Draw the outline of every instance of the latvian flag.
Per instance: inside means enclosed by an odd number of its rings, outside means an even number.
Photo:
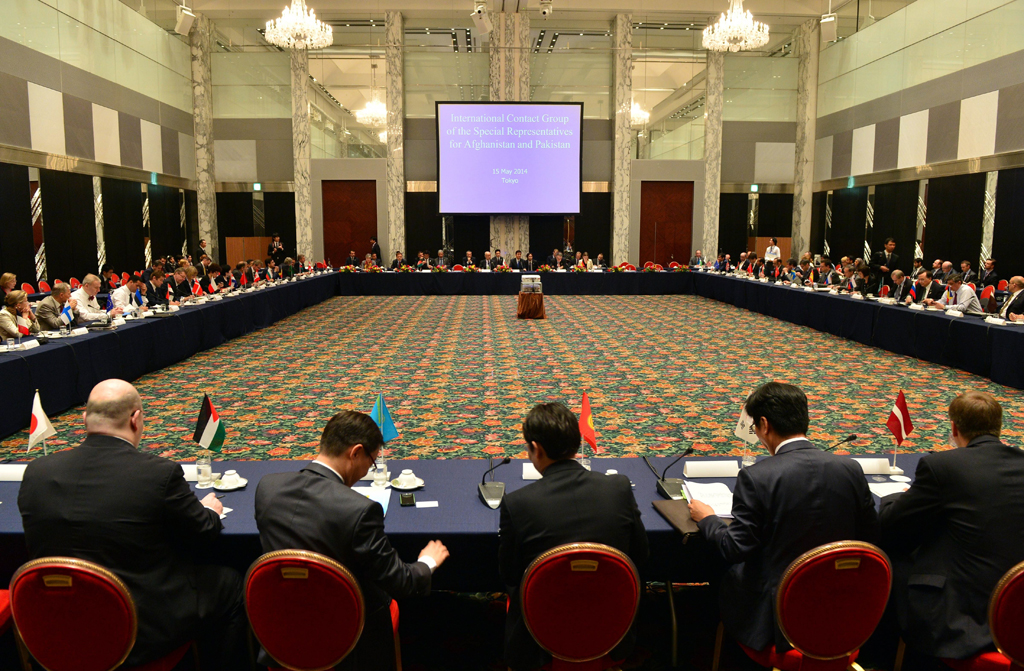
[[[208,396],[204,394],[204,398],[202,404],[193,438],[202,448],[220,452],[225,438],[225,429]]]
[[[912,432],[913,428],[907,404],[902,389],[895,402],[888,420],[886,424],[895,437],[898,446],[902,444],[906,437]]]
[[[28,444],[28,452],[32,447],[50,437],[54,436],[56,433],[41,405],[41,401],[37,390],[35,395],[30,423],[30,434]]]

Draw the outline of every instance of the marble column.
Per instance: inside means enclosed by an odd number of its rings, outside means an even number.
[[[630,176],[632,156],[631,149],[632,140],[631,121],[632,87],[632,20],[630,14],[617,14],[614,19],[613,34],[614,45],[613,60],[614,96],[612,198],[612,263],[616,265],[630,261],[629,235],[630,221]]]
[[[996,200],[998,180],[998,171],[986,172],[985,196],[983,214],[982,239],[978,269],[983,268],[985,260],[992,256],[994,225],[996,210]]]
[[[530,29],[529,16],[524,13],[511,13],[501,12],[491,14],[493,29],[490,35],[489,70],[490,101],[530,101]],[[492,249],[501,249],[506,258],[511,257],[516,250],[523,250],[524,259],[529,250],[529,216],[492,216],[490,223],[490,245]]]
[[[704,150],[705,184],[704,192],[703,253],[708,258],[715,258],[718,252],[722,146],[722,116],[724,101],[724,53],[708,51],[706,63],[706,92]]]
[[[216,203],[213,122],[211,59],[210,61],[213,29],[212,22],[205,16],[199,13],[194,22],[190,37],[191,70],[192,78],[194,139],[196,166],[196,186],[198,206],[198,219],[199,237],[207,240],[211,258],[223,260],[220,254]]]
[[[396,251],[408,252],[408,257],[412,257],[412,250],[405,250],[405,211],[404,207],[406,187],[404,171],[404,18],[400,11],[385,11],[385,32],[387,131],[387,149],[386,182],[388,212],[387,247],[382,250],[386,259],[394,257]]]
[[[313,256],[314,250],[311,209],[312,210],[310,176],[311,144],[310,140],[311,130],[309,113],[308,90],[309,69],[308,60],[308,49],[290,49],[293,154],[295,207],[296,215],[296,254],[305,255],[308,263],[316,261]]]
[[[795,155],[794,191],[792,223],[792,250],[795,258],[807,250],[816,253],[822,250],[810,250],[810,241],[816,130],[818,69],[820,46],[820,31],[818,18],[802,23],[794,33],[794,51],[798,57],[796,150]]]

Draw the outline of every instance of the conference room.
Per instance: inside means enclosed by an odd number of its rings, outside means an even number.
[[[217,0],[4,0],[0,36],[0,372],[0,669],[643,669],[1009,669],[1022,664],[1024,381],[1024,0],[708,0],[590,3],[577,0],[356,3],[346,0],[241,3]]]

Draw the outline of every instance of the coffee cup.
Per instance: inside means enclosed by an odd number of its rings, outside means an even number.
[[[240,480],[239,476],[235,470],[226,470],[221,479],[221,483],[223,487],[232,488],[240,486]]]
[[[618,474],[618,471],[615,469],[609,469],[606,471],[606,475],[613,475]]]
[[[410,469],[403,469],[398,479],[399,481],[399,485],[403,487],[411,487],[417,485],[417,479],[412,470]]]

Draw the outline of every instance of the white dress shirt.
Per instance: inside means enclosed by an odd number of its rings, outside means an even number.
[[[71,298],[77,301],[77,305],[74,309],[77,323],[83,323],[98,320],[105,314],[105,310],[100,305],[96,298],[88,295],[83,287],[73,292]]]
[[[780,250],[778,246],[773,245],[766,248],[764,257],[766,262],[769,261],[778,261],[781,255]]]
[[[133,310],[138,304],[136,300],[135,293],[125,284],[112,292],[111,296],[115,308],[121,308],[126,312]]]
[[[947,287],[942,296],[937,302],[948,309],[954,309],[964,312],[972,311],[977,312],[981,312],[980,302],[975,293],[966,283],[962,283],[958,291],[951,295],[951,289]]]

